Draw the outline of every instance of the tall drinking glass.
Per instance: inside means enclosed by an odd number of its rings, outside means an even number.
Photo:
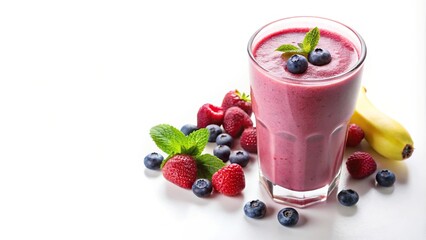
[[[258,151],[260,179],[267,191],[275,201],[303,207],[319,202],[324,201],[338,183],[344,153],[348,122],[353,113],[360,88],[363,64],[366,57],[366,46],[361,36],[351,28],[333,20],[316,17],[292,17],[278,20],[263,26],[250,39],[248,45],[251,93],[258,137]],[[275,49],[283,44],[292,44],[296,46],[303,41],[305,33],[317,26],[320,31],[320,39],[316,47],[329,50],[332,57],[331,62],[320,67],[309,63],[307,72],[300,74],[291,74],[286,67],[286,58]]]

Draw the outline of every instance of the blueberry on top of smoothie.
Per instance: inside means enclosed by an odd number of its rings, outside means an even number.
[[[316,48],[308,54],[308,61],[312,64],[318,66],[322,66],[327,64],[331,62],[331,55],[329,51],[325,49],[320,48]]]
[[[307,70],[308,66],[308,62],[306,58],[303,55],[295,54],[288,59],[287,64],[287,70],[292,73],[295,74],[299,74],[303,73]]]

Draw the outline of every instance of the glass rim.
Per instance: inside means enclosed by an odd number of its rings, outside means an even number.
[[[328,18],[312,16],[292,16],[294,17],[289,17],[278,19],[262,26],[250,37],[247,47],[247,50],[250,58],[256,65],[258,67],[268,74],[271,78],[296,84],[311,84],[328,82],[332,82],[338,80],[344,76],[349,75],[356,71],[362,66],[364,62],[366,57],[367,51],[366,45],[364,40],[359,33],[350,27],[340,22]],[[361,46],[360,53],[358,60],[354,66],[343,72],[337,75],[320,79],[312,79],[310,78],[306,79],[302,79],[283,77],[279,77],[272,74],[268,70],[261,66],[254,56],[252,50],[254,40],[262,30],[269,26],[282,21],[296,19],[301,19],[303,18],[307,18],[324,20],[341,26],[345,28],[354,34],[357,38]]]

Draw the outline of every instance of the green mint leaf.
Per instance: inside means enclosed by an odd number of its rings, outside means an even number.
[[[151,128],[150,133],[151,137],[156,144],[161,150],[170,155],[173,154],[180,153],[182,149],[182,145],[188,148],[188,141],[185,135],[181,131],[170,125],[165,124],[161,124]]]
[[[299,48],[303,49],[303,43],[298,43]]]
[[[193,145],[191,146],[181,146],[180,154],[181,152],[181,154],[185,154],[189,155],[194,156],[198,155],[198,151],[197,146]]]
[[[301,49],[296,46],[289,44],[284,44],[280,46],[275,50],[277,51],[286,52],[290,52],[301,51],[299,50]]]
[[[189,145],[189,149],[191,149],[191,152],[187,152],[187,154],[191,155],[196,156],[200,155],[203,151],[207,144],[209,136],[209,130],[205,128],[201,128],[189,134],[187,137]]]
[[[302,43],[302,48],[305,53],[308,53],[315,49],[315,48],[319,41],[320,36],[320,32],[318,28],[319,27],[316,27],[312,29],[306,34],[304,39]]]
[[[210,154],[204,154],[197,157],[196,156],[197,170],[197,177],[200,178],[205,178],[211,180],[213,174],[226,165],[223,161],[216,157]]]

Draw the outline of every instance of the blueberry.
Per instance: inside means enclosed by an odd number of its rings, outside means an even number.
[[[184,127],[183,125],[181,129],[180,129],[182,133],[187,136],[188,135],[194,131],[198,130],[198,127],[196,125],[190,124],[185,124]]]
[[[296,225],[299,219],[299,215],[296,209],[289,207],[285,208],[284,208],[279,211],[277,217],[280,224],[284,226],[292,226]]]
[[[211,142],[215,142],[218,135],[222,133],[222,130],[219,125],[213,124],[209,124],[211,125],[207,125],[206,127],[209,131],[209,137],[208,141]]]
[[[327,64],[331,62],[331,55],[328,50],[327,50],[320,48],[316,48],[308,54],[308,59],[311,64],[318,66],[322,66]]]
[[[342,190],[339,192],[337,196],[338,200],[342,205],[347,206],[351,206],[355,205],[358,201],[359,200],[359,196],[358,193],[351,189],[346,189],[348,190]]]
[[[380,170],[376,175],[376,180],[378,184],[379,185],[385,187],[390,187],[395,183],[396,179],[395,174],[389,170]]]
[[[249,157],[249,153],[243,150],[237,150],[239,151],[235,151],[230,154],[229,159],[231,163],[235,163],[241,165],[239,166],[244,167],[248,164],[250,156]]]
[[[154,152],[151,153],[145,156],[144,161],[144,165],[149,169],[156,170],[160,168],[161,164],[164,159],[164,158],[161,154]]]
[[[299,74],[303,73],[307,70],[308,66],[308,62],[306,58],[302,55],[296,54],[294,55],[292,55],[287,61],[287,67],[288,71],[294,74]]]
[[[207,179],[199,178],[201,179],[198,179],[193,183],[192,188],[193,193],[198,197],[208,197],[212,192],[212,182]]]
[[[213,152],[214,156],[218,157],[220,159],[224,162],[227,162],[231,153],[231,148],[226,145],[218,145],[214,148]]]
[[[216,143],[219,145],[226,145],[231,148],[233,143],[233,137],[226,133],[222,133],[218,135],[216,139]]]
[[[259,200],[252,200],[254,201],[247,202],[244,207],[244,211],[245,215],[251,218],[259,219],[264,217],[266,212],[266,207],[265,203]]]

